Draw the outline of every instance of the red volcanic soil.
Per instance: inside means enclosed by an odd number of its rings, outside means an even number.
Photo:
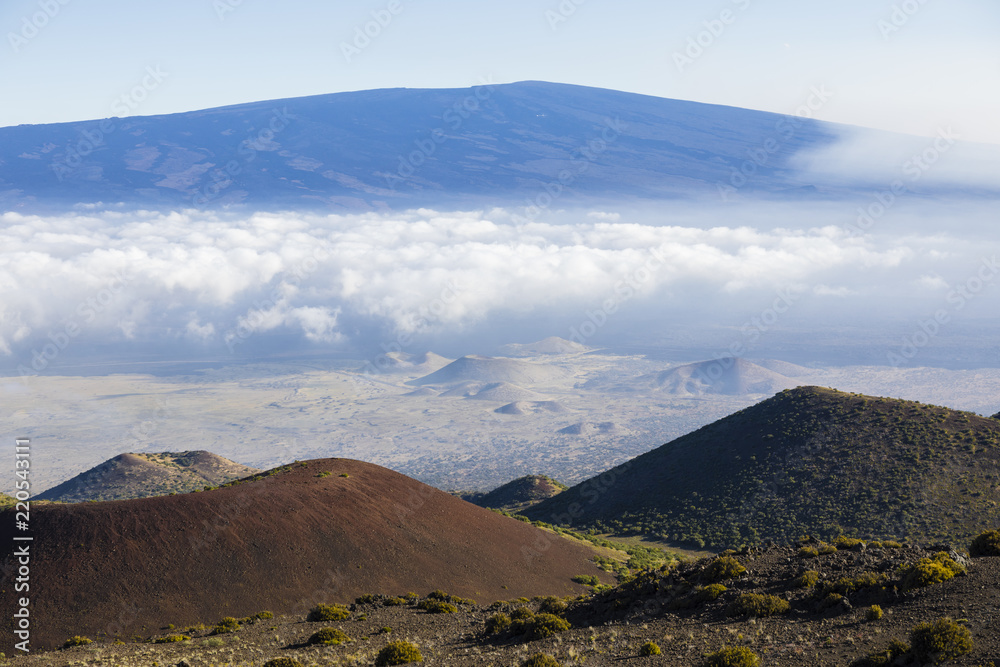
[[[352,460],[322,459],[287,466],[230,487],[203,492],[132,500],[32,507],[31,515],[31,649],[52,649],[71,636],[148,636],[170,623],[181,627],[199,622],[214,623],[224,616],[244,617],[265,609],[277,613],[304,613],[318,602],[348,602],[366,593],[402,594],[411,590],[423,594],[437,588],[483,603],[522,596],[575,594],[585,589],[570,580],[573,575],[599,573],[587,547],[471,504],[385,468]],[[20,594],[13,591],[16,567],[8,557],[0,584],[4,619],[0,650],[11,654],[11,613]],[[14,544],[14,510],[0,511],[0,538],[5,546]]]

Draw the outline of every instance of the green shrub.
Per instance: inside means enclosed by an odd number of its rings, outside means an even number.
[[[559,615],[566,611],[567,607],[567,604],[561,600],[553,596],[550,596],[543,599],[539,608],[539,612]]]
[[[797,556],[804,558],[811,558],[816,557],[820,554],[816,548],[809,546],[804,546],[799,549]]]
[[[970,546],[969,552],[972,557],[1000,557],[1000,530],[990,530],[982,533],[973,540]]]
[[[794,580],[795,585],[800,588],[807,588],[815,586],[818,582],[820,578],[820,572],[813,570],[807,570]]]
[[[264,610],[266,611],[261,611],[254,615],[257,620],[270,619],[274,618],[274,614],[270,611]]]
[[[520,624],[529,640],[543,639],[565,631],[571,628],[570,623],[564,619],[556,615],[542,613],[544,614],[538,614],[529,620],[525,620]],[[512,622],[512,628],[516,625]]]
[[[541,653],[537,653],[526,660],[522,663],[522,667],[561,667],[561,664],[553,657],[549,655]]]
[[[820,609],[828,609],[836,606],[844,600],[844,596],[838,593],[831,592],[820,601]]]
[[[402,596],[406,601],[412,603],[419,599],[419,595],[411,591]]]
[[[386,667],[421,662],[423,659],[419,649],[415,644],[404,641],[397,641],[389,644],[380,650],[376,658],[375,666],[382,667]]]
[[[332,473],[329,471],[324,471],[317,474],[316,477],[321,478],[329,477]]]
[[[842,577],[835,582],[826,586],[824,590],[833,591],[845,595],[849,595],[862,589],[874,587],[886,581],[886,577],[872,572],[864,572],[854,577]]]
[[[530,609],[526,607],[518,607],[511,612],[510,616],[512,620],[525,620],[530,619],[534,617],[534,612]]]
[[[81,646],[90,644],[93,641],[88,638],[83,636],[73,636],[65,641],[62,648],[67,648],[75,646]]]
[[[305,667],[298,661],[289,657],[279,657],[266,662],[262,667]]]
[[[426,599],[419,603],[418,608],[425,610],[428,613],[434,614],[447,613],[455,613],[459,610],[455,605],[435,599]]]
[[[904,589],[910,589],[924,587],[949,580],[958,574],[964,573],[965,569],[953,560],[944,552],[939,552],[931,558],[920,559],[917,563],[902,571],[902,584]]]
[[[840,536],[832,543],[839,549],[852,549],[859,545],[865,545],[866,543],[864,540],[846,537],[847,536]]]
[[[886,650],[870,654],[851,663],[851,667],[887,667],[895,663],[896,660],[910,651],[910,647],[898,639],[894,639]]]
[[[714,601],[728,589],[723,584],[713,583],[715,584],[710,584],[698,590],[696,596],[698,601]]]
[[[158,644],[173,643],[185,641],[189,641],[190,637],[186,635],[180,634],[170,635],[156,639],[154,643]]]
[[[827,555],[835,553],[838,551],[837,547],[833,545],[829,544],[824,544],[819,547],[818,552],[819,555]]]
[[[350,612],[345,606],[336,604],[326,604],[320,603],[310,610],[306,620],[309,622],[327,622],[344,620],[350,617]]]
[[[499,634],[510,628],[511,624],[511,618],[506,614],[498,612],[487,619],[485,626],[485,631],[487,635]]]
[[[380,596],[376,595],[367,594],[356,598],[354,603],[360,605],[367,604],[372,604],[376,603],[380,600]]]
[[[389,597],[383,601],[384,606],[400,606],[406,604],[406,600],[400,597]]]
[[[215,626],[210,634],[215,635],[230,633],[235,632],[242,628],[236,618],[232,617],[225,617]]]
[[[644,657],[647,656],[660,655],[661,651],[660,647],[654,642],[651,641],[646,643],[640,648],[639,655]]]
[[[866,620],[871,622],[879,620],[882,618],[884,613],[882,609],[879,605],[873,605],[867,609],[865,615]]]
[[[338,645],[350,640],[349,636],[341,630],[333,628],[323,628],[310,636],[307,643],[311,645]]]
[[[946,617],[933,623],[926,623],[916,626],[910,634],[911,648],[916,658],[922,662],[931,661],[937,664],[948,662],[972,651],[973,645],[972,635],[969,629]]]
[[[577,575],[572,578],[573,582],[589,586],[595,586],[600,585],[600,579],[595,575]]]
[[[706,568],[703,575],[711,582],[718,582],[723,580],[732,579],[742,574],[747,570],[736,559],[731,556],[721,556],[712,561]]]
[[[729,607],[728,613],[733,616],[745,616],[764,617],[787,613],[790,609],[790,605],[787,601],[776,596],[765,594],[743,593]]]
[[[450,596],[443,591],[439,589],[431,592],[427,595],[427,599],[438,600],[446,602],[450,601]]]
[[[708,667],[760,667],[761,661],[759,657],[749,649],[744,647],[727,647],[707,656],[705,665]]]

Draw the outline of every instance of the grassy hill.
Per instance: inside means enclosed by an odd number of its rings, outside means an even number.
[[[187,451],[179,453],[127,453],[116,456],[38,495],[36,499],[65,502],[78,502],[96,500],[117,500],[165,495],[172,493],[185,493],[202,489],[207,486],[215,486],[256,473],[258,469],[245,466],[206,451]]]
[[[851,394],[818,387],[802,387],[785,391],[658,448],[522,512],[533,519],[605,532],[647,534],[678,544],[687,543],[718,548],[771,541],[787,542],[807,533],[829,538],[842,533],[861,537],[890,536],[924,541],[967,540],[985,523],[1000,524],[1000,422],[970,413],[908,401]]]
[[[482,493],[463,495],[464,499],[482,507],[494,508],[516,513],[529,506],[558,494],[567,489],[567,486],[545,475],[529,475],[511,481],[487,493]]]

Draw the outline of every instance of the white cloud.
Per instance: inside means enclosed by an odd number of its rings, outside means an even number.
[[[618,309],[621,318],[670,317],[689,308],[716,309],[722,319],[740,308],[759,309],[778,290],[794,287],[858,311],[868,306],[878,314],[947,281],[942,276],[963,277],[986,244],[947,235],[942,219],[895,210],[896,222],[880,222],[882,235],[852,236],[836,223],[850,221],[853,206],[804,208],[765,204],[757,209],[671,207],[670,212],[614,215],[560,212],[561,218],[518,225],[505,210],[445,213],[425,210],[387,214],[331,215],[260,213],[243,218],[200,212],[83,213],[45,217],[6,213],[0,219],[0,353],[22,360],[43,346],[71,339],[226,347],[253,337],[277,334],[316,344],[364,344],[372,332],[432,335],[483,331],[512,317],[545,317],[564,336],[563,323],[579,321],[582,313],[629,292]],[[770,228],[756,223],[768,218]],[[906,235],[892,233],[901,225]]]

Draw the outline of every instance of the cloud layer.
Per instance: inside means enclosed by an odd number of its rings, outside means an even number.
[[[30,365],[31,359],[89,344],[149,345],[234,355],[253,345],[373,349],[386,341],[461,335],[471,339],[512,322],[544,321],[550,335],[568,336],[574,326],[588,321],[593,342],[608,344],[617,332],[690,317],[731,325],[768,308],[780,294],[793,294],[800,316],[860,315],[875,320],[888,314],[919,316],[944,302],[950,289],[970,277],[997,248],[947,229],[947,206],[935,213],[895,210],[892,218],[875,219],[863,235],[853,227],[858,207],[810,208],[762,204],[746,207],[690,210],[559,212],[537,222],[521,225],[510,210],[442,213],[423,209],[404,213],[324,216],[263,212],[244,219],[200,212],[122,212],[45,217],[0,215],[0,344],[7,366]],[[981,214],[965,209],[966,221]]]

